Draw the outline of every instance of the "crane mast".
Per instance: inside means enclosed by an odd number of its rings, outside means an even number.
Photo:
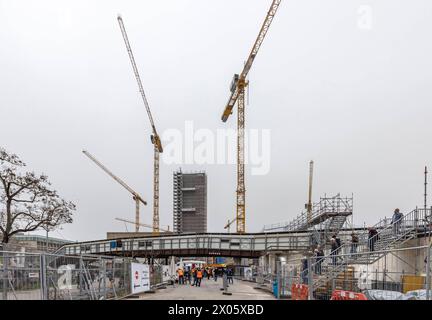
[[[91,154],[87,151],[83,149],[83,153],[106,173],[133,195],[133,198],[135,202],[136,206],[135,214],[136,232],[139,232],[140,215],[139,214],[140,205],[139,202],[144,203],[142,204],[147,205],[147,203],[138,193],[128,186],[125,182],[115,175],[106,167]]]
[[[258,36],[255,41],[251,51],[240,75],[235,74],[233,80],[231,87],[231,94],[228,101],[221,118],[223,122],[227,121],[228,117],[232,114],[232,110],[236,102],[238,106],[237,129],[237,188],[236,193],[237,197],[236,202],[236,211],[237,233],[245,233],[245,215],[246,217],[245,198],[246,191],[245,187],[244,164],[244,141],[245,119],[245,89],[248,85],[246,78],[250,70],[256,56],[263,42],[276,13],[282,0],[273,0],[269,10],[259,32]]]
[[[121,31],[135,76],[142,99],[145,106],[146,110],[152,129],[151,141],[154,146],[154,165],[153,172],[154,170],[153,189],[154,193],[153,198],[153,232],[158,234],[159,230],[159,153],[162,153],[163,151],[161,140],[157,132],[150,109],[148,101],[144,91],[141,79],[139,73],[132,50],[130,45],[125,27],[122,19],[120,15],[118,17],[118,21]]]

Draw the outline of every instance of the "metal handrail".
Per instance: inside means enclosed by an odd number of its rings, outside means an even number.
[[[290,222],[275,224],[264,226],[263,230],[266,231],[274,229],[278,229],[282,228],[286,231],[291,231],[300,230],[309,227],[309,221],[319,217],[324,214],[329,213],[352,213],[352,199],[347,199],[341,198],[339,194],[335,196],[330,198],[321,198],[319,202],[312,205],[312,210],[310,217],[308,215],[308,211],[306,210],[302,211],[299,215]]]
[[[368,250],[357,251],[356,253],[346,252],[347,247],[351,249],[351,243],[345,243],[337,249],[322,257],[310,266],[313,268],[319,263],[323,263],[329,259],[336,257],[347,256],[347,260],[344,264],[335,265],[331,272],[332,275],[336,276],[343,270],[340,270],[349,264],[349,262],[356,262],[356,257],[359,255],[367,255],[367,258],[372,257],[375,261],[381,257],[382,251],[369,251],[369,245],[372,240],[377,244],[382,235],[384,239],[388,238],[389,230],[393,235],[393,229],[396,224],[400,224],[401,232],[396,233],[396,237],[391,237],[390,241],[384,242],[385,246],[384,248],[391,248],[396,243],[402,240],[406,241],[417,235],[419,225],[418,221],[428,221],[427,216],[432,214],[432,209],[416,208],[399,220],[394,223],[387,224],[387,218],[380,220],[375,226],[381,227],[381,230],[374,236],[358,242],[357,246],[357,250],[362,249],[366,249]],[[306,274],[307,270],[303,270],[299,275],[301,276]],[[319,282],[313,285],[315,289],[319,283]],[[409,238],[406,238],[409,234],[413,236]],[[414,230],[414,235],[412,234]]]

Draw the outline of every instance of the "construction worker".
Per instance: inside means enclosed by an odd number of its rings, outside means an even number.
[[[179,285],[182,284],[184,284],[184,272],[182,268],[180,268],[177,270],[178,276],[178,281]]]
[[[200,287],[202,276],[203,278],[203,271],[201,269],[197,269],[196,272],[196,286],[199,286]]]

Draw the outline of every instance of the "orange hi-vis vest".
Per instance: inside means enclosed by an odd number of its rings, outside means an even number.
[[[197,278],[202,278],[202,271],[197,271]]]
[[[181,276],[183,276],[183,270],[181,269],[178,270],[178,275]]]

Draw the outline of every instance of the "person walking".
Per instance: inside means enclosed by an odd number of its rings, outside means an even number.
[[[214,268],[213,273],[214,277],[214,281],[217,281],[218,273],[218,269],[216,268]]]
[[[315,274],[320,275],[321,275],[322,269],[322,265],[324,254],[324,252],[320,245],[314,250],[315,258]]]
[[[208,281],[212,275],[212,269],[210,268],[208,268],[207,275]]]
[[[227,268],[227,277],[228,283],[232,283],[233,285],[233,271],[230,267],[228,270]]]
[[[191,284],[191,281],[190,268],[186,268],[184,272],[184,280],[185,284]]]
[[[335,240],[336,238],[337,250],[337,256],[343,263],[343,257],[340,256],[340,255],[342,244],[340,237],[337,234]]]
[[[358,236],[353,232],[352,234],[351,232],[351,247],[350,251],[352,258],[357,253],[357,249],[359,240]]]
[[[200,287],[202,278],[203,276],[203,271],[201,269],[197,269],[196,272],[196,286]]]
[[[372,227],[369,227],[368,230],[368,239],[369,249],[370,251],[374,251],[375,249],[375,244],[378,239],[379,238],[378,233],[376,229]]]
[[[393,235],[396,236],[400,233],[400,229],[402,221],[403,215],[397,207],[394,211],[394,213],[392,219],[393,231]]]
[[[337,264],[338,253],[339,247],[338,242],[336,238],[336,234],[335,236],[334,234],[330,240],[331,244],[331,252],[330,254],[332,258],[332,264],[335,265]]]
[[[302,283],[304,284],[308,284],[308,262],[307,258],[303,258],[305,259],[302,259],[302,266],[301,273]]]
[[[194,267],[191,271],[193,281],[192,286],[195,286],[197,283],[197,271]]]

